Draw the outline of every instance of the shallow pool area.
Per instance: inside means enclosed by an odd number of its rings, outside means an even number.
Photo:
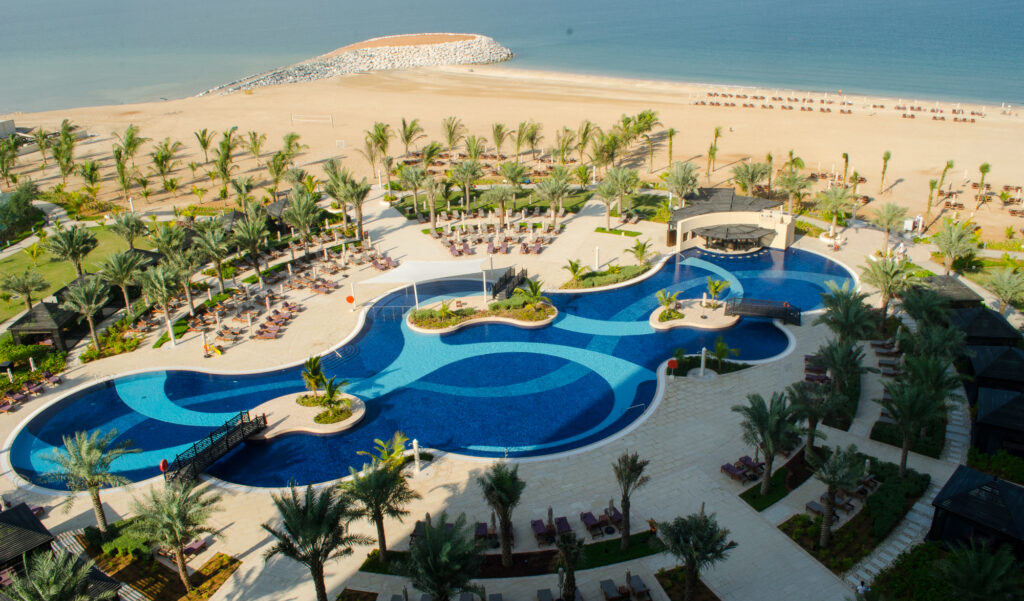
[[[411,288],[392,291],[367,309],[363,326],[350,341],[322,356],[324,373],[348,382],[347,391],[367,401],[365,418],[355,429],[331,436],[291,434],[241,445],[206,471],[231,483],[267,487],[323,482],[347,475],[349,467],[364,463],[356,451],[373,449],[374,438],[387,438],[400,429],[425,447],[480,457],[530,457],[573,450],[607,439],[637,421],[649,409],[657,387],[656,368],[679,347],[696,354],[720,336],[746,360],[765,360],[784,352],[790,342],[785,332],[769,320],[745,317],[734,327],[718,331],[682,328],[656,333],[647,322],[660,289],[681,293],[680,298],[701,298],[708,277],[730,281],[726,295],[788,302],[805,311],[821,308],[820,296],[829,280],[840,284],[853,278],[845,268],[821,255],[793,249],[785,251],[765,250],[739,257],[692,250],[671,256],[652,277],[608,292],[547,292],[560,314],[551,326],[531,331],[508,325],[478,325],[441,336],[413,333],[403,319],[413,301]],[[129,440],[143,452],[117,459],[113,469],[133,482],[157,476],[161,459],[170,460],[232,416],[271,399],[303,390],[300,365],[256,374],[237,375],[179,371],[152,371],[101,382],[58,400],[31,418],[15,436],[9,455],[15,472],[34,483],[53,487],[43,476],[54,467],[46,457],[62,444],[62,437],[78,430],[118,429],[120,440]],[[420,302],[480,293],[479,279],[432,282],[418,285]]]

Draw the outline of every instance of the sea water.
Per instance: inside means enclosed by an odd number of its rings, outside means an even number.
[[[661,0],[513,0],[502,2],[474,0],[180,0],[168,3],[149,0],[0,0],[0,113],[146,101],[187,96],[244,76],[289,64],[371,37],[400,33],[456,31],[486,34],[517,53],[510,66],[629,77],[887,95],[914,98],[1024,104],[1024,56],[1019,48],[1019,32],[1024,23],[1024,3],[1019,0]]]

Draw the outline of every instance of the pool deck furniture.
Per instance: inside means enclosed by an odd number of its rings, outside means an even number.
[[[756,479],[757,478],[744,469],[733,464],[727,463],[721,466],[720,470],[728,475],[732,478],[743,483]]]
[[[561,535],[571,533],[572,529],[567,517],[555,517],[555,526],[557,535]]]
[[[742,456],[738,461],[739,464],[756,474],[762,474],[765,468],[765,462],[756,462],[748,456]]]
[[[531,520],[531,528],[537,543],[541,546],[553,544],[554,540],[554,533],[553,529],[549,529],[547,525],[541,520]]]
[[[477,522],[475,525],[474,535],[474,539],[478,541],[485,541],[489,539],[488,526],[486,522]]]
[[[5,398],[15,403],[21,403],[26,401],[28,397],[23,394],[15,392],[9,389],[10,390],[5,391]]]
[[[607,518],[610,524],[617,529],[620,529],[623,521],[623,517],[619,509],[613,506],[611,506],[604,510],[604,514]]]
[[[550,589],[539,589],[536,593],[536,597],[537,601],[554,601],[554,598]]]
[[[619,589],[612,580],[608,579],[600,581],[600,587],[605,601],[629,601],[629,596],[628,589],[624,592]]]
[[[639,576],[640,575],[632,574],[627,584],[632,597],[636,601],[651,601],[651,597],[650,590]]]
[[[813,514],[818,515],[823,517],[825,513],[825,509],[823,505],[816,501],[812,500],[805,503],[805,510]],[[833,511],[834,520],[838,522],[840,518],[838,514]]]
[[[594,539],[605,535],[604,528],[607,524],[607,517],[602,515],[602,519],[596,518],[592,512],[580,512],[580,518],[587,530]]]

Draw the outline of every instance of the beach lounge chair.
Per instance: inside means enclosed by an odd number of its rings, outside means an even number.
[[[254,335],[254,338],[258,340],[273,340],[277,338],[277,332],[261,331]]]
[[[744,469],[735,466],[735,465],[727,463],[721,466],[720,470],[728,475],[732,478],[741,482],[745,482],[751,479],[748,474]]]
[[[462,247],[462,253],[466,255],[468,255],[473,254],[472,250],[468,243],[464,241],[463,240]]]
[[[503,241],[500,249],[502,254],[509,254],[510,250],[507,241]]]
[[[744,456],[739,459],[738,463],[743,467],[757,474],[763,473],[765,466],[765,462],[756,462],[748,456]]]
[[[834,507],[847,513],[854,511],[855,507],[849,498],[845,497],[841,493],[837,493],[835,500]],[[822,504],[826,503],[827,493],[824,493],[819,498],[819,500]]]
[[[538,601],[554,601],[554,598],[550,589],[538,589],[536,595]]]
[[[621,512],[614,506],[610,506],[604,510],[604,514],[607,518],[609,523],[616,528],[620,530],[623,519]]]
[[[572,529],[567,518],[565,517],[555,517],[555,523],[556,531],[558,535],[567,534],[572,532]]]
[[[398,267],[399,263],[390,257],[383,257],[386,262],[389,268],[394,268]]]
[[[816,515],[824,516],[825,508],[820,504],[816,501],[811,500],[805,504],[805,509],[809,512]],[[833,512],[836,522],[840,517]]]
[[[197,554],[202,550],[206,548],[207,544],[204,539],[198,539],[184,546],[183,551],[186,556],[191,555]]]
[[[459,250],[453,245],[454,246],[449,246],[450,253],[453,257],[457,257],[461,256],[461,254]]]
[[[45,391],[45,386],[41,382],[35,381],[26,381],[24,385],[24,390],[31,394],[40,394]]]
[[[580,517],[586,528],[593,538],[596,538],[604,535],[604,527],[607,522],[607,518],[603,515],[601,520],[597,519],[592,512],[581,512]]]
[[[540,546],[551,544],[553,543],[553,531],[548,529],[547,525],[541,520],[531,520],[531,528],[537,542]]]
[[[487,253],[491,255],[495,254],[495,247],[493,242],[488,242],[487,251]]]
[[[635,601],[650,601],[651,599],[650,591],[639,575],[632,574],[627,585]]]
[[[522,254],[530,254],[530,250],[529,246],[526,242],[522,242],[524,243],[521,243],[520,252]]]
[[[15,408],[15,405],[10,403],[6,403],[4,404],[0,404],[0,413],[7,413],[11,411]]]
[[[541,241],[538,240],[538,241],[534,243],[532,250],[533,255],[534,254],[540,254],[543,250]]]
[[[6,390],[5,393],[5,398],[16,403],[21,403],[27,401],[27,395],[15,392],[12,390]]]
[[[625,593],[620,593],[618,588],[611,579],[607,579],[600,582],[601,591],[605,601],[628,601],[629,595]]]
[[[486,522],[478,522],[475,526],[474,535],[474,539],[478,541],[486,541],[488,538],[488,526]]]

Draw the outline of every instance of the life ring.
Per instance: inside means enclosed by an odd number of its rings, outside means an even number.
[[[162,459],[159,464],[159,468],[162,473],[167,471],[166,470],[168,469],[169,465],[167,460],[166,459]]]

